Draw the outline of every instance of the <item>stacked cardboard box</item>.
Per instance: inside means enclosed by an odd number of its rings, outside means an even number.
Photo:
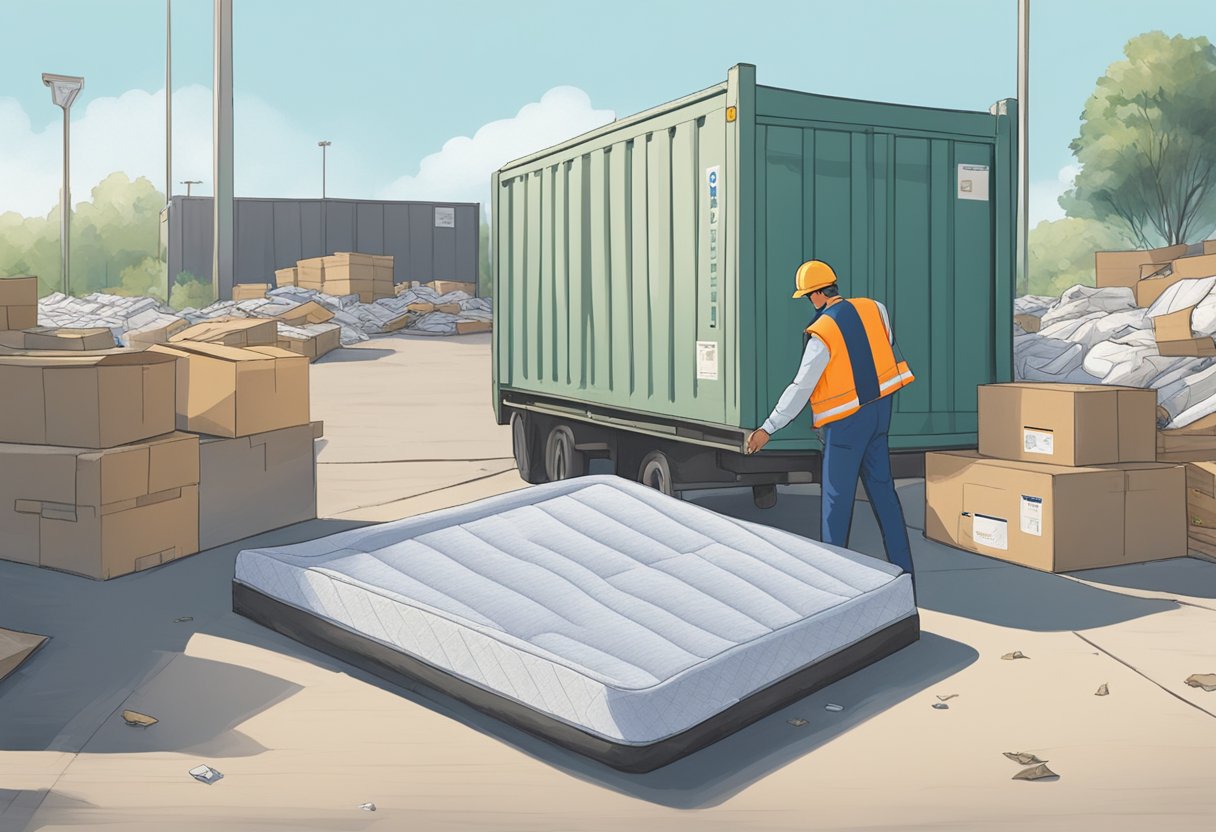
[[[233,285],[232,296],[232,300],[237,302],[244,300],[265,298],[267,292],[275,288],[275,284],[265,283],[238,283]]]
[[[1187,249],[1187,245],[1177,245],[1157,249],[1107,252],[1095,252],[1095,284],[1098,288],[1119,287],[1134,288],[1142,276],[1142,267],[1147,264],[1162,265],[1184,256]]]
[[[1188,356],[1199,357],[1216,355],[1216,341],[1210,336],[1196,336],[1192,328],[1192,316],[1195,306],[1193,305],[1168,314],[1152,317],[1154,334],[1159,354],[1168,357]]]
[[[1046,571],[1061,572],[1184,556],[1187,552],[1186,509],[1186,476],[1182,465],[1155,461],[1156,394],[1154,390],[1094,385],[1018,383],[979,387],[979,451],[941,452],[926,454],[926,537],[964,549]]]
[[[43,350],[90,351],[113,349],[116,345],[112,330],[105,328],[83,328],[33,327],[21,330],[0,331],[0,346],[20,351]]]
[[[37,326],[38,322],[38,283],[36,277],[26,276],[0,278],[0,331],[9,330],[20,330]]]
[[[0,408],[0,558],[52,568],[105,580],[192,554],[198,550],[198,437],[175,433],[175,361],[164,355],[115,349],[95,352],[74,350],[10,352],[0,356],[0,388],[5,394],[5,406]]]
[[[274,270],[276,287],[280,288],[288,286],[298,286],[298,269],[294,267],[289,268]]]
[[[277,322],[273,319],[235,318],[219,318],[187,327],[168,339],[170,344],[185,341],[212,343],[235,347],[273,346],[277,341]]]
[[[446,280],[435,280],[424,284],[434,289],[440,296],[457,291],[461,291],[465,293],[470,297],[476,297],[477,293],[477,287],[476,283],[462,282]]]
[[[393,258],[389,256],[370,255],[352,252],[338,252],[332,255],[301,260],[297,263],[296,274],[297,285],[335,296],[358,295],[361,303],[371,303],[378,299],[393,297]]]

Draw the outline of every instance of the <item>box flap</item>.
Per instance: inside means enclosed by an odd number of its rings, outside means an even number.
[[[1216,253],[1177,258],[1172,262],[1173,275],[1183,278],[1198,278],[1216,276]]]
[[[176,353],[181,357],[198,356],[233,362],[264,361],[269,356],[260,351],[267,350],[273,350],[277,348],[264,346],[252,347],[234,347],[221,344],[193,341],[175,341],[168,345],[157,345],[150,348],[149,352],[154,350],[159,352]]]
[[[75,368],[144,365],[167,363],[175,358],[149,350],[132,350],[124,348],[117,348],[112,350],[72,352],[68,353],[61,351],[28,351],[18,354],[0,354],[0,365],[39,367],[46,369]]]

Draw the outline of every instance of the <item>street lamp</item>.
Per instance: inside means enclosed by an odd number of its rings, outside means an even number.
[[[70,216],[71,210],[70,185],[70,108],[84,85],[84,77],[59,75],[51,73],[42,73],[43,84],[51,89],[53,103],[63,109],[63,176],[61,196],[61,248],[62,290],[65,295],[69,294],[70,242]]]
[[[326,199],[326,152],[328,147],[332,145],[332,142],[327,140],[318,141],[318,146],[321,147],[323,156],[322,179],[322,198]]]
[[[179,183],[187,186],[187,192],[186,196],[189,197],[191,196],[191,188],[193,184],[201,184],[202,180],[183,180]]]

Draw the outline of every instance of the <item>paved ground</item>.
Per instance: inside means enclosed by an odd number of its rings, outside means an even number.
[[[922,538],[923,484],[908,480],[900,488],[913,538],[923,626],[921,642],[695,755],[650,775],[623,775],[548,746],[450,701],[407,694],[232,614],[229,593],[233,558],[242,546],[305,540],[359,524],[399,518],[524,486],[511,466],[508,430],[494,425],[489,410],[488,337],[451,339],[397,337],[342,351],[314,366],[314,415],[326,421],[326,443],[320,454],[319,497],[323,519],[211,551],[153,571],[105,583],[0,562],[0,626],[48,634],[52,640],[20,671],[0,685],[0,830],[560,830],[1027,829],[1210,830],[1215,817],[1216,695],[1182,684],[1190,673],[1216,671],[1216,565],[1187,559],[1062,576],[1037,573],[940,546]],[[801,532],[818,528],[818,490],[809,486],[784,489],[777,509],[760,513],[745,490],[687,495],[710,508]],[[1003,751],[1034,752],[1061,775],[1056,782],[1011,781],[1018,768]],[[861,504],[851,546],[878,555],[882,547],[871,513]],[[127,707],[156,715],[161,723],[146,730],[128,728],[116,714]],[[185,771],[206,762],[225,776],[210,787],[192,780]],[[930,706],[951,693],[948,711]],[[1030,659],[1001,661],[1013,649]],[[1111,695],[1093,696],[1104,682]]]

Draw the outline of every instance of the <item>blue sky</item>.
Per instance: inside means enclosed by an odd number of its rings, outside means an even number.
[[[329,190],[331,197],[428,196],[447,188],[453,198],[479,198],[488,145],[520,147],[556,139],[718,82],[736,61],[757,64],[759,82],[841,96],[967,109],[986,109],[994,100],[1015,95],[1015,0],[797,0],[619,0],[610,4],[532,0],[521,2],[386,2],[382,0],[234,0],[234,73],[237,96],[237,194],[304,197],[320,191],[317,139],[331,139]],[[87,87],[72,112],[82,128],[72,147],[81,169],[73,178],[74,198],[109,169],[148,174],[163,188],[162,126],[164,67],[164,0],[0,0],[0,31],[28,33],[0,49],[0,155],[0,210],[48,207],[56,201],[59,116],[39,78],[42,71],[85,75]],[[1216,37],[1216,4],[1196,0],[1035,0],[1032,28],[1031,173],[1040,214],[1058,190],[1085,97],[1129,37],[1147,30]],[[175,179],[208,179],[211,0],[174,0]],[[480,142],[444,144],[498,120],[504,123]]]

